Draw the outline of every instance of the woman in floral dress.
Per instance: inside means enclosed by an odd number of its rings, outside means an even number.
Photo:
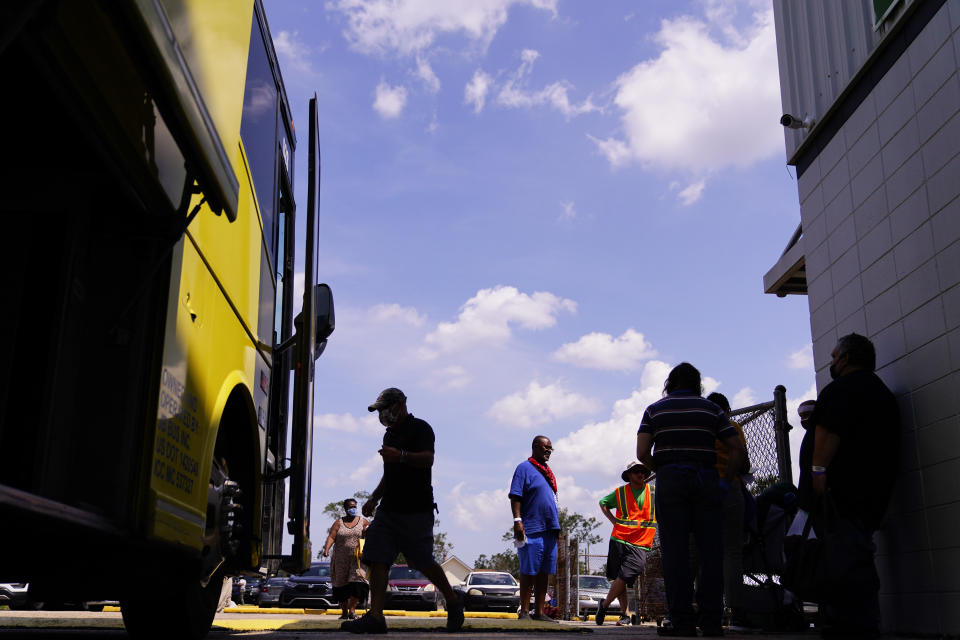
[[[335,521],[331,528],[322,552],[322,556],[330,556],[333,595],[341,604],[342,610],[341,619],[354,619],[356,606],[366,599],[369,589],[366,577],[366,570],[359,562],[358,546],[370,521],[359,515],[356,499],[349,498],[342,503],[346,514]]]

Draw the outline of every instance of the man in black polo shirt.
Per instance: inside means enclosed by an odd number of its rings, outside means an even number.
[[[874,564],[872,536],[880,526],[893,492],[897,469],[900,440],[899,410],[895,397],[875,373],[876,356],[874,346],[867,337],[853,333],[840,338],[832,353],[830,373],[833,380],[819,394],[810,420],[816,427],[810,473],[813,492],[817,497],[829,490],[844,526],[838,528],[850,536],[846,542],[857,556],[842,590],[832,602],[823,602],[827,620],[822,632],[825,637],[851,638],[879,636],[880,613],[879,602],[879,581]]]
[[[383,612],[388,572],[399,552],[403,553],[409,565],[419,570],[439,589],[446,599],[448,616],[446,626],[449,631],[457,631],[463,626],[463,601],[455,595],[442,569],[433,557],[434,504],[431,469],[434,461],[434,433],[429,424],[407,412],[405,395],[398,388],[388,388],[381,392],[376,401],[368,407],[368,411],[378,411],[380,421],[386,428],[380,453],[384,462],[383,477],[362,508],[363,515],[370,517],[376,508],[376,516],[367,530],[362,560],[369,568],[371,607],[362,618],[342,623],[341,629],[355,633],[387,633]]]
[[[700,557],[700,576],[697,594],[699,625],[704,636],[722,636],[722,508],[724,496],[746,453],[742,439],[721,408],[702,397],[701,375],[690,363],[681,363],[671,371],[664,385],[664,398],[650,405],[644,413],[637,437],[637,458],[657,473],[655,505],[659,529],[662,565],[670,620],[657,629],[660,635],[697,637],[697,623],[692,606],[692,582],[689,561],[689,537],[693,533]],[[716,439],[722,440],[728,447],[727,477],[721,479],[716,468]]]

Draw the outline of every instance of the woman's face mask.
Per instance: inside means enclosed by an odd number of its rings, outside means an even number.
[[[359,511],[358,507],[354,506],[346,509],[346,514],[349,516],[354,517],[358,515]]]

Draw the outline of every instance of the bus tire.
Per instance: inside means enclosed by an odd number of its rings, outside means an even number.
[[[155,640],[175,638],[182,638],[186,640],[202,640],[208,634],[218,607],[225,577],[218,571],[204,588],[195,577],[183,580],[182,588],[161,606],[155,599],[134,598],[121,601],[122,618],[129,637],[133,640]]]

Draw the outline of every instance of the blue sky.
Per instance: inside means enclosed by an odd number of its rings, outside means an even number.
[[[738,406],[769,400],[776,385],[786,385],[792,407],[815,393],[806,297],[779,298],[763,294],[762,275],[775,263],[799,221],[795,174],[785,163],[772,11],[768,2],[674,1],[452,0],[265,0],[301,144],[307,136],[307,100],[318,94],[322,167],[320,280],[333,286],[338,326],[317,368],[312,532],[317,547],[330,524],[319,513],[323,505],[375,486],[381,470],[377,453],[383,428],[365,409],[384,386],[404,389],[411,412],[431,423],[438,437],[434,484],[441,524],[463,561],[504,549],[499,535],[512,523],[506,493],[514,466],[527,457],[532,437],[543,432],[553,439],[561,505],[599,518],[596,501],[618,482],[620,469],[632,457],[636,430],[644,406],[658,398],[668,369],[683,360],[691,362]],[[305,146],[297,156],[297,176],[306,175]],[[295,199],[307,205],[302,178]]]

